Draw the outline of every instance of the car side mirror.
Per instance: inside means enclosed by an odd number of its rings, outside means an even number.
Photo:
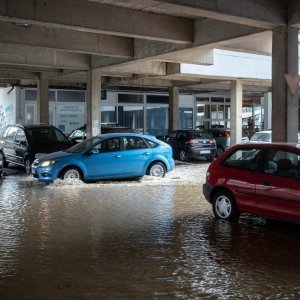
[[[89,154],[99,154],[99,149],[95,148],[92,148],[89,152]]]

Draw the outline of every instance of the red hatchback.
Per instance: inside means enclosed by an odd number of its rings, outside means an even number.
[[[238,218],[241,213],[246,212],[264,216],[268,218],[272,218],[296,222],[300,222],[300,144],[279,143],[257,144],[252,143],[250,144],[240,144],[232,147],[210,165],[207,171],[206,177],[206,181],[203,186],[203,192],[207,200],[212,204],[213,212],[216,218],[229,220]]]

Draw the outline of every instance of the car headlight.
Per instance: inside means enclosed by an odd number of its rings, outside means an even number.
[[[55,160],[48,160],[50,161],[45,161],[40,164],[41,167],[46,167],[54,165],[56,162]]]

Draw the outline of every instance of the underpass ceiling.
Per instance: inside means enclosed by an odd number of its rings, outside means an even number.
[[[102,85],[108,87],[137,86],[166,88],[172,86],[189,89],[207,89],[207,82],[212,86],[228,85],[228,78],[206,78],[202,76],[187,76],[173,71],[179,63],[210,65],[214,63],[212,48],[219,48],[271,55],[271,28],[285,24],[286,16],[286,1],[244,0],[219,1],[165,0],[161,1],[143,0],[62,0],[15,0],[0,2],[0,85],[29,84],[35,85],[41,74],[48,74],[51,86],[84,86],[89,68],[99,68],[103,75]],[[262,90],[270,87],[268,81],[263,87],[260,79],[251,83]],[[299,23],[298,14],[291,9],[289,10],[295,26]],[[298,7],[297,1],[291,1],[291,5]],[[172,74],[168,73],[168,67],[173,66]]]

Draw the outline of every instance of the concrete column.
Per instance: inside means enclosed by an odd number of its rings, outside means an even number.
[[[294,142],[298,143],[298,138],[299,116],[299,112],[298,105],[299,107],[298,92],[298,88],[296,94],[292,95],[288,89],[287,96],[287,142]],[[288,48],[287,65],[288,71],[287,69],[287,74],[298,75],[299,68],[298,55],[298,28],[288,27]]]
[[[284,26],[273,29],[272,60],[272,138],[273,142],[297,142],[298,124],[298,103],[297,92],[293,97],[289,92],[285,78],[285,74],[298,75],[298,29]]]
[[[86,106],[86,112],[87,138],[93,136],[99,135],[101,132],[101,107],[100,103],[101,95],[101,73],[97,70],[93,70],[88,71],[87,93]]]
[[[268,130],[272,128],[272,94],[269,92],[264,94],[264,109],[263,130]]]
[[[231,127],[230,125],[231,137],[230,142],[231,146],[242,142],[242,109],[243,91],[242,82],[241,80],[237,80],[235,81],[231,81],[231,102],[230,117],[230,121]]]
[[[179,126],[179,92],[177,87],[171,87],[173,88],[169,88],[169,131],[177,130]]]
[[[37,123],[49,123],[49,98],[48,94],[49,78],[46,74],[41,74],[38,81],[37,86]]]

